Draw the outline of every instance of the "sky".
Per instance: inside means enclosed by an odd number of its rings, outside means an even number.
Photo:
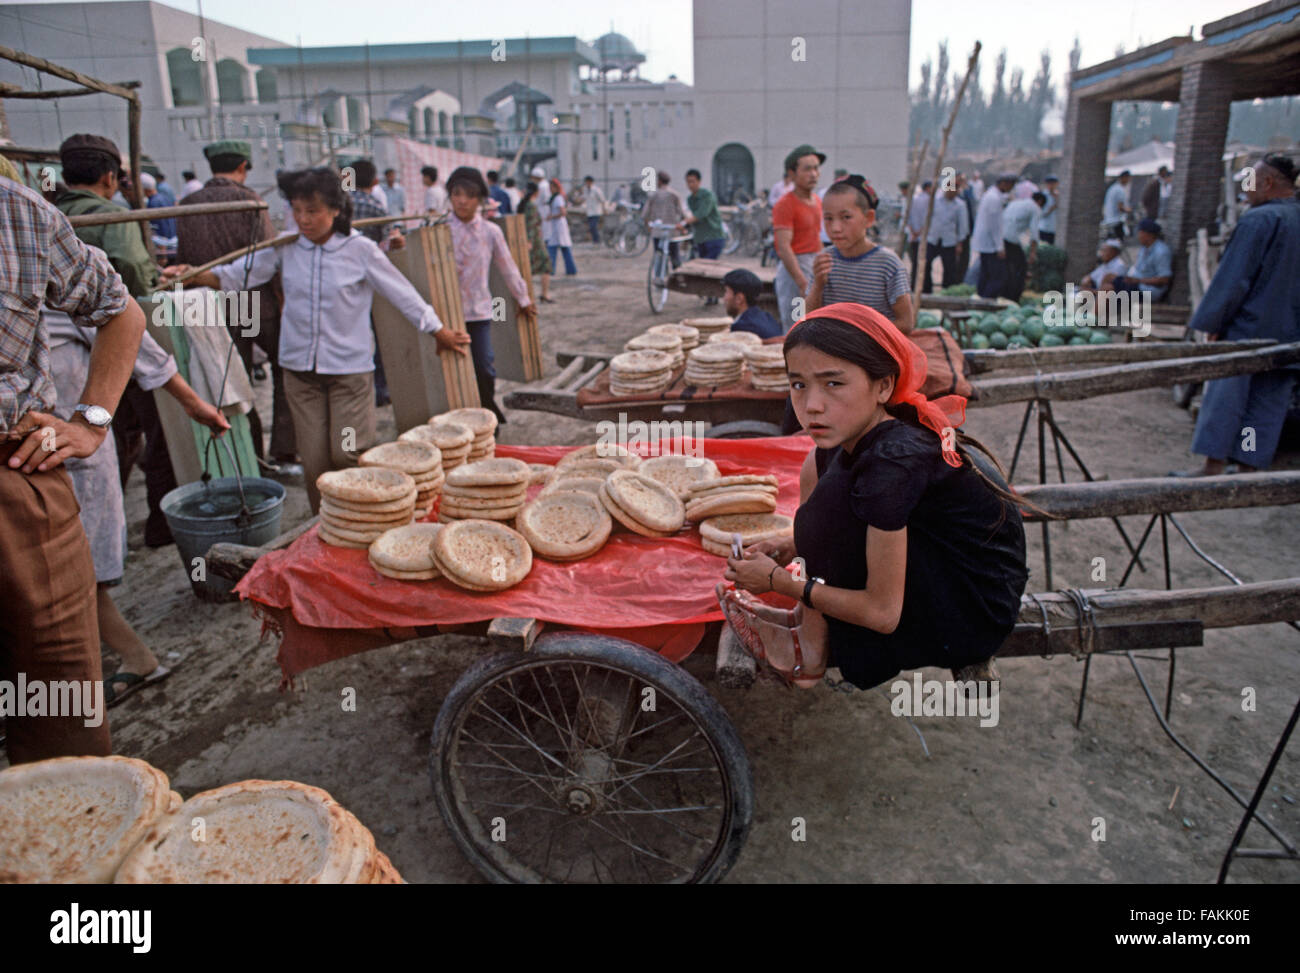
[[[444,1],[429,4],[400,0],[360,7],[352,0],[205,0],[201,6],[206,17],[284,41],[317,46],[531,36],[576,36],[589,41],[612,29],[627,35],[647,58],[641,75],[656,81],[675,73],[683,82],[692,83],[692,0],[498,0],[461,7]],[[920,65],[927,56],[934,59],[939,41],[948,38],[951,64],[964,64],[976,38],[983,42],[981,78],[987,89],[999,48],[1007,48],[1009,67],[1024,67],[1027,87],[1045,47],[1052,52],[1054,77],[1060,83],[1076,33],[1081,40],[1084,67],[1111,58],[1118,43],[1128,50],[1176,35],[1252,6],[1249,0],[1090,0],[1085,4],[1055,0],[998,0],[994,3],[954,3],[950,0],[913,0],[909,85],[918,83]],[[169,0],[168,6],[197,11],[197,0]],[[727,0],[695,0],[702,3],[726,4]],[[845,0],[870,4],[873,0]]]

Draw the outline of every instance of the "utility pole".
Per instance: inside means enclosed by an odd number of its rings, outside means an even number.
[[[209,52],[207,40],[205,34],[205,22],[202,10],[202,1],[198,0],[197,7],[198,13],[199,33],[203,55],[201,72],[203,96],[205,102],[208,124],[209,140],[216,140],[216,126],[209,71]]]

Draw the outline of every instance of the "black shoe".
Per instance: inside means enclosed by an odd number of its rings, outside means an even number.
[[[267,378],[267,374],[265,368],[260,365],[255,365],[253,371],[253,380],[259,382],[265,381]]]
[[[169,527],[164,516],[159,512],[156,517],[151,514],[146,522],[144,537],[145,545],[150,548],[157,548],[173,544],[174,540]]]

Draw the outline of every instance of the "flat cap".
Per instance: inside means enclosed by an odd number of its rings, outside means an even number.
[[[251,145],[247,140],[231,139],[223,139],[204,146],[203,151],[205,158],[210,161],[215,157],[230,155],[239,156],[251,162]]]
[[[61,158],[69,155],[96,154],[107,156],[120,164],[122,159],[120,151],[113,141],[103,136],[88,134],[74,134],[66,139],[59,147],[59,154]]]
[[[799,159],[807,155],[815,155],[818,159],[819,165],[825,162],[827,156],[817,150],[811,145],[806,143],[798,146],[791,151],[784,159],[784,168],[787,170],[796,168]]]

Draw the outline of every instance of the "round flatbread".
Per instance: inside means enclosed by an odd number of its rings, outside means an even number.
[[[381,444],[363,452],[358,459],[360,467],[383,467],[399,470],[415,477],[440,470],[441,462],[441,451],[434,444],[405,441],[398,441]]]
[[[531,476],[528,465],[520,460],[512,458],[492,458],[465,464],[457,467],[447,474],[446,487],[486,486],[512,484],[527,484]]]
[[[516,521],[517,528],[537,554],[549,558],[567,560],[590,556],[604,545],[612,529],[611,516],[598,498],[586,492],[561,491],[538,497],[521,510]]]
[[[494,433],[498,425],[497,417],[490,409],[479,407],[465,407],[447,412],[433,418],[429,422],[440,421],[446,421],[463,426],[469,429],[475,438]]]
[[[368,556],[372,564],[394,570],[408,572],[430,571],[434,568],[431,550],[432,541],[443,528],[440,524],[412,524],[386,531],[369,546]]]
[[[686,519],[696,522],[726,514],[761,513],[774,511],[776,507],[776,497],[770,493],[752,492],[733,492],[722,495],[687,501],[685,508]]]
[[[376,514],[338,509],[328,504],[326,498],[322,498],[320,513],[322,521],[350,529],[367,529],[371,526],[397,526],[410,521],[414,506],[390,513]]]
[[[785,361],[783,344],[763,344],[760,340],[758,344],[747,344],[743,351],[746,361],[753,365],[775,367],[785,370]]]
[[[469,446],[475,438],[473,430],[464,424],[439,416],[429,420],[422,426],[415,427],[398,439],[410,434],[422,441],[429,441],[443,451],[458,451]]]
[[[490,510],[516,509],[524,504],[526,500],[526,493],[522,491],[513,495],[493,497],[476,497],[444,495],[442,503],[443,507],[450,510],[473,510],[477,509]]]
[[[333,520],[323,515],[319,527],[323,535],[327,530],[332,541],[339,540],[360,544],[367,546],[386,531],[392,529],[392,525],[383,524],[359,525],[353,525]]]
[[[692,494],[721,487],[729,487],[756,484],[761,484],[776,487],[780,484],[776,476],[763,474],[736,474],[700,481],[691,485]]]
[[[646,332],[631,339],[624,346],[627,351],[646,350],[661,351],[673,357],[680,355],[682,348],[682,342],[680,336],[667,334]]]
[[[604,483],[605,476],[557,476],[540,492],[544,494],[567,491],[586,492],[597,495]]]
[[[743,352],[739,345],[728,342],[715,342],[711,341],[692,350],[688,358],[688,368],[691,362],[702,366],[727,364],[734,366],[743,364],[744,358]]]
[[[516,498],[525,496],[528,488],[528,483],[513,484],[462,486],[451,484],[446,484],[443,489],[443,495],[453,500],[458,497],[487,498]]]
[[[647,329],[646,334],[662,334],[679,338],[682,350],[687,351],[700,343],[700,333],[698,329],[692,326],[678,323],[666,323],[653,326]]]
[[[703,549],[707,552],[723,558],[730,558],[732,554],[729,541],[724,544],[720,544],[709,539],[701,537],[701,542]]]
[[[170,815],[158,822],[124,860],[114,880],[120,884],[336,884],[358,881],[377,852],[370,832],[323,790],[296,782],[246,780],[195,795]],[[194,820],[204,822],[204,841],[193,840]]]
[[[646,373],[655,373],[670,369],[672,364],[672,356],[662,351],[642,349],[643,350],[626,351],[611,358],[609,368],[612,374],[617,375],[631,376]]]
[[[691,484],[700,480],[718,477],[718,468],[711,460],[681,455],[667,455],[646,459],[637,471],[658,481],[674,491],[680,499],[684,500]]]
[[[518,512],[522,508],[522,504],[516,507],[497,509],[463,509],[451,507],[444,505],[439,507],[438,518],[439,522],[448,523],[454,521],[480,519],[501,522],[506,522],[514,520]]]
[[[710,335],[708,339],[709,344],[724,343],[732,343],[742,345],[749,345],[760,346],[763,338],[752,332],[736,331],[728,330]]]
[[[389,568],[371,561],[371,565],[375,572],[381,575],[395,580],[414,581],[434,580],[443,576],[436,567],[425,571],[400,571]],[[438,523],[429,526],[444,526]]]
[[[704,317],[700,318],[686,318],[679,323],[686,326],[695,327],[699,333],[703,335],[729,329],[733,321],[731,317]]]
[[[555,466],[538,463],[529,463],[528,465],[531,472],[529,484],[548,483],[555,474]]]
[[[173,808],[168,776],[144,761],[118,756],[99,757],[62,757],[15,765],[0,772],[0,883],[56,883],[101,884],[111,882],[120,864],[141,838]]]
[[[787,516],[773,513],[723,515],[703,521],[699,526],[701,536],[718,544],[729,545],[733,534],[740,534],[744,547],[764,540],[789,536],[793,533],[793,519]]]
[[[418,491],[412,491],[409,495],[396,500],[377,503],[368,503],[351,501],[323,495],[321,500],[322,506],[327,503],[338,511],[346,514],[355,513],[365,513],[386,514],[402,511],[409,508],[415,501]]]
[[[415,483],[407,473],[384,467],[356,467],[322,473],[316,480],[317,490],[324,496],[360,503],[373,502],[381,503],[405,497],[414,491]]]
[[[760,493],[769,495],[775,499],[778,495],[778,488],[765,485],[752,485],[747,487],[725,487],[693,492],[689,492],[683,498],[684,502],[689,502],[731,495],[738,493]]]
[[[641,457],[620,444],[600,442],[572,450],[557,461],[556,466],[557,474],[580,462],[590,460],[613,461],[622,468],[634,470],[641,464]]]
[[[463,520],[446,526],[434,539],[432,547],[438,567],[455,583],[463,582],[493,590],[504,590],[517,584],[527,576],[532,567],[532,551],[526,539],[519,533],[503,525],[480,520]]]
[[[319,537],[323,543],[329,546],[351,549],[366,550],[373,539],[365,541],[354,541],[345,539],[335,535],[327,524],[321,522],[317,528]]]
[[[610,474],[605,483],[608,495],[625,511],[640,523],[652,530],[671,533],[681,528],[684,522],[684,507],[676,492],[653,478],[631,471],[618,471]]]
[[[620,507],[617,503],[609,494],[605,483],[602,483],[597,495],[612,517],[629,530],[647,537],[663,538],[673,536],[676,531],[660,531],[652,529],[641,523]]]

